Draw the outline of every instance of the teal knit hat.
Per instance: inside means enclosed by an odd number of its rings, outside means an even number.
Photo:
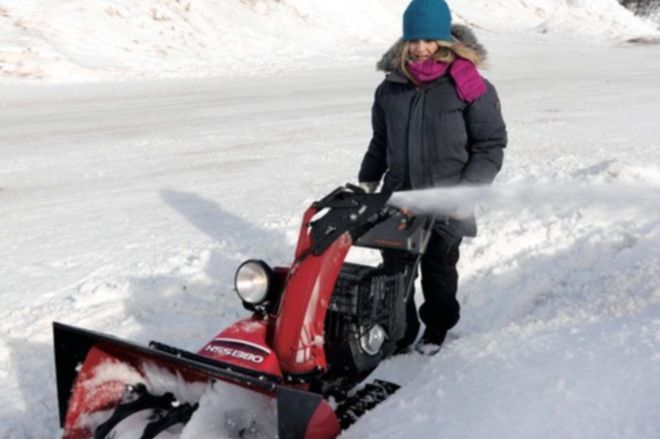
[[[448,6],[444,0],[413,0],[405,10],[403,18],[403,39],[407,41],[414,40],[440,40],[451,41],[451,14]]]

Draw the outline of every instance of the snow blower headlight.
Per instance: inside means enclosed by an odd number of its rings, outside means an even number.
[[[262,303],[267,299],[270,288],[273,282],[273,271],[265,262],[258,260],[249,260],[242,263],[236,271],[235,280],[235,288],[240,298],[245,302],[252,305],[257,305]]]
[[[380,352],[380,350],[387,337],[387,334],[383,327],[379,325],[375,325],[363,334],[360,339],[360,345],[363,351],[370,355],[375,355]]]

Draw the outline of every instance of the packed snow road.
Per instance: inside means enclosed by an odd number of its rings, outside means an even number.
[[[244,312],[231,289],[234,269],[246,257],[259,257],[281,265],[290,261],[301,213],[311,200],[354,178],[370,133],[370,100],[381,75],[372,71],[373,58],[359,69],[307,72],[270,77],[53,86],[0,86],[0,117],[0,328],[1,438],[56,437],[57,413],[50,327],[53,319],[143,342],[154,339],[192,350]],[[375,375],[407,386],[345,433],[345,437],[542,438],[651,438],[660,435],[660,283],[660,211],[648,198],[660,188],[660,127],[659,46],[589,45],[545,39],[526,43],[490,36],[491,70],[486,74],[499,89],[511,139],[498,186],[553,188],[559,203],[542,204],[530,199],[504,206],[491,205],[480,216],[480,235],[462,246],[460,295],[464,313],[454,338],[436,358],[405,356],[384,363]],[[594,187],[611,194],[612,203],[592,203],[589,195]],[[632,185],[645,197],[629,197]]]

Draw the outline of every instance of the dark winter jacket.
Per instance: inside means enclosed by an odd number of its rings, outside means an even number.
[[[486,80],[487,92],[472,102],[464,102],[458,97],[454,82],[448,74],[426,85],[416,86],[394,63],[395,45],[378,64],[379,69],[387,72],[387,76],[376,90],[372,113],[373,136],[363,160],[359,175],[359,182],[378,182],[385,173],[383,191],[392,191],[446,186],[484,184],[491,183],[502,166],[503,150],[507,142],[507,134],[495,88]],[[474,218],[460,221],[444,218],[439,222],[448,232],[460,236],[473,236],[477,233]],[[469,28],[454,25],[451,32],[464,43],[486,55]]]

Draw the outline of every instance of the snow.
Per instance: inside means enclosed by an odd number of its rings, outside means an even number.
[[[401,35],[400,15],[409,0],[335,0],[328,2],[305,0],[232,0],[212,1],[190,0],[107,0],[88,2],[77,0],[0,0],[0,79],[57,82],[143,78],[180,78],[254,75],[320,67],[331,67],[362,64],[365,53],[392,43]],[[657,24],[635,17],[615,0],[532,0],[520,1],[498,0],[474,0],[470,2],[455,0],[450,2],[456,21],[470,24],[481,30],[498,34],[515,32],[524,36],[549,33],[577,40],[608,39],[657,35]]]
[[[201,398],[200,403],[199,413],[195,413],[184,429],[181,439],[188,439],[226,437],[244,437],[254,439],[268,439],[276,436],[272,433],[277,431],[276,400],[272,398],[253,392],[246,392],[242,389],[227,383],[215,382]]]
[[[3,305],[0,311],[0,438],[53,438],[59,434],[50,322],[61,321],[144,343],[152,339],[194,351],[225,326],[246,315],[232,289],[234,269],[244,260],[255,256],[278,266],[290,263],[302,213],[312,200],[353,179],[370,135],[369,114],[373,90],[383,76],[372,69],[376,58],[397,38],[404,1],[335,2],[234,0],[221,2],[0,0],[0,291]],[[405,385],[398,393],[346,431],[342,437],[545,438],[652,438],[660,436],[660,174],[660,87],[660,46],[624,43],[630,37],[657,37],[653,25],[635,18],[611,0],[451,1],[457,20],[473,24],[492,56],[486,76],[498,87],[510,135],[504,168],[492,189],[459,195],[479,204],[479,236],[464,242],[459,266],[462,319],[437,357],[405,355],[384,362],[373,375]],[[217,409],[230,399],[237,410],[247,401],[220,389],[193,389],[203,404],[182,437],[209,437]],[[407,204],[426,207],[454,200],[457,194],[432,191],[403,196]]]

